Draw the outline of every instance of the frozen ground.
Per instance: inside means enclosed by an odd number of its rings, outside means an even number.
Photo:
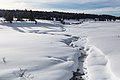
[[[7,23],[0,23],[0,80],[69,80],[72,76],[72,71],[76,71],[76,69],[80,68],[80,72],[83,73],[83,66],[88,68],[87,69],[87,75],[89,80],[119,80],[120,71],[119,70],[120,64],[119,60],[120,56],[119,51],[120,53],[120,22],[86,22],[82,24],[76,25],[63,25],[58,22],[47,21],[43,20],[39,20],[38,24],[34,24],[31,22],[27,23],[15,22],[13,24]],[[85,60],[81,58],[82,54],[80,53],[87,53],[88,55],[87,59]],[[78,49],[84,46],[85,48],[83,52]],[[81,60],[85,61],[84,64],[80,62],[83,61]]]

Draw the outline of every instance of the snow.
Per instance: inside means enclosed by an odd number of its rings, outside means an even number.
[[[12,24],[8,23],[0,23],[0,80],[69,80],[72,76],[72,71],[76,71],[79,67],[81,73],[86,73],[86,77],[85,75],[86,80],[88,75],[88,80],[119,80],[120,71],[119,70],[120,65],[119,60],[120,54],[119,56],[120,44],[120,25],[119,21],[117,22],[96,22],[92,21],[83,23],[78,25],[73,24],[71,25],[64,25],[59,22],[43,20],[38,20],[38,24],[34,24],[33,22],[13,22]],[[85,71],[84,67],[88,69]],[[22,77],[22,73],[24,73],[23,75]]]
[[[62,39],[67,38],[66,36],[58,34],[52,34],[49,32],[63,32],[63,25],[59,24],[61,23],[56,23],[48,21],[44,21],[40,20],[38,24],[36,25],[32,23],[24,23],[14,22],[13,24],[7,23],[0,23],[0,29],[1,27],[0,34],[0,76],[0,80],[18,80],[23,78],[26,80],[69,80],[72,75],[72,71],[75,71],[77,66],[78,66],[75,62],[77,53],[76,49],[69,47],[61,41]],[[24,76],[22,77],[19,76],[25,71]]]
[[[86,61],[88,71],[88,75],[90,80],[119,80],[120,76],[119,78],[120,73],[119,69],[120,65],[119,60],[120,56],[119,51],[120,53],[120,37],[119,39],[120,31],[120,22],[88,22],[80,25],[78,25],[73,28],[72,29],[75,32],[74,35],[79,35],[86,36],[88,40],[87,43],[88,41],[87,45],[92,47],[91,51],[90,51]],[[69,31],[71,30],[70,28],[69,27]],[[72,31],[70,33],[71,35]]]

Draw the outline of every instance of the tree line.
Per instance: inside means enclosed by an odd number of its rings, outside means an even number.
[[[5,19],[5,21],[9,21],[11,24],[14,18],[16,18],[18,22],[19,21],[25,21],[22,19],[28,19],[30,21],[35,21],[35,19],[39,19],[50,20],[63,21],[65,19],[69,20],[70,19],[78,20],[79,21],[81,19],[92,19],[96,21],[116,21],[116,19],[119,19],[120,21],[120,17],[118,17],[110,15],[103,15],[91,14],[77,13],[60,12],[56,11],[49,12],[45,11],[39,11],[25,10],[6,10],[2,9],[4,10],[0,10],[0,17],[4,17]]]

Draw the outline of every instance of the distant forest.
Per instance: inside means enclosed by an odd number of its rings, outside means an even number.
[[[118,17],[110,15],[103,15],[91,14],[77,13],[60,12],[54,11],[50,12],[44,11],[39,11],[25,10],[0,10],[0,17],[4,17],[5,20],[3,21],[9,21],[11,24],[14,18],[18,19],[15,21],[25,21],[22,19],[28,19],[30,21],[37,21],[34,19],[40,19],[49,20],[64,21],[65,19],[69,20],[70,19],[78,20],[79,21],[81,19],[92,19],[96,21],[116,21],[118,18],[120,21],[120,17]]]

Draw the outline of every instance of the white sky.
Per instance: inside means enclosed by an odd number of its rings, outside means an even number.
[[[107,14],[105,13],[109,14],[109,13],[111,14],[115,14],[120,15],[120,6],[116,6],[116,5],[120,5],[120,0],[0,0],[0,8],[3,9],[27,9],[38,10],[51,11],[55,10],[53,11],[57,10],[62,11],[79,12],[90,13],[96,13],[100,14],[98,13],[102,14],[100,13]],[[80,10],[82,9],[75,9],[73,8],[72,10],[72,6],[74,6],[73,7],[77,5],[74,4],[72,5],[72,3],[83,4],[88,4],[88,6],[88,10],[87,7],[87,6],[81,6],[86,8],[84,11],[84,9]],[[96,3],[95,9],[93,4],[93,8],[91,9],[89,9],[89,7],[92,7],[90,6],[89,5],[90,4],[92,3]],[[68,3],[67,6],[63,6],[62,8],[62,3],[66,3],[64,4]],[[53,6],[48,4],[55,4],[57,5],[53,7],[50,6]],[[98,5],[98,7],[102,7],[100,8],[96,8],[97,6]],[[109,7],[103,7],[107,5]],[[102,4],[100,4],[98,3],[103,2]],[[106,2],[105,5],[103,5],[104,3],[105,2]],[[77,7],[82,7],[78,5]],[[57,6],[58,3],[59,6]],[[71,3],[70,5],[68,4]],[[68,7],[70,6],[71,8]],[[109,2],[109,6],[108,4]]]

